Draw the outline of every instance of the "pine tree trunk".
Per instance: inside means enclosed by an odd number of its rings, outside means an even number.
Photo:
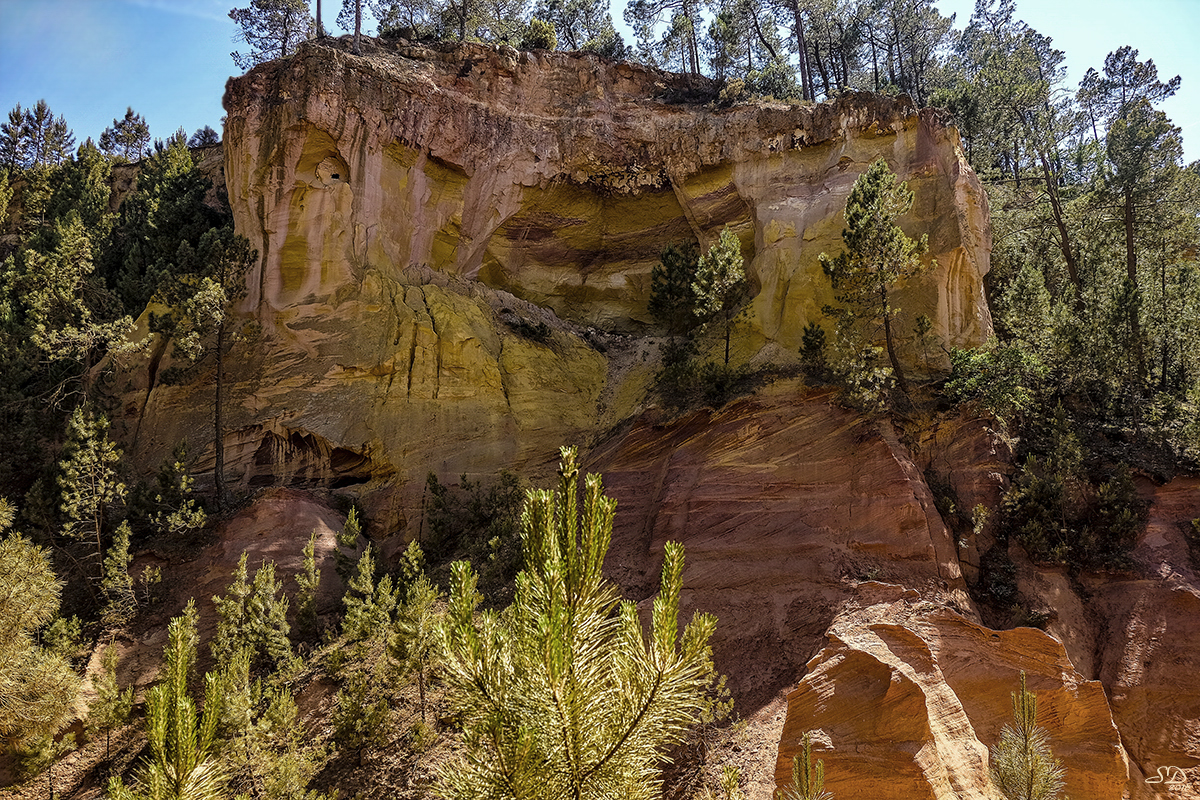
[[[887,305],[886,287],[881,290],[884,311],[883,318],[885,337],[885,341],[890,363],[897,379],[897,383],[903,394],[909,395],[909,389],[908,384],[896,355],[891,327],[890,312]]]
[[[223,321],[218,325],[216,351],[216,367],[214,419],[215,453],[214,478],[217,506],[219,510],[224,510],[226,506],[226,486],[224,478],[224,457],[222,399],[223,381],[223,355],[225,339],[225,324]]]
[[[421,708],[422,721],[426,721],[426,707],[425,686],[423,665],[418,668],[418,677],[419,693]]]
[[[361,54],[360,46],[361,28],[361,16],[362,0],[355,0],[355,26],[353,52],[357,55]]]
[[[792,0],[792,7],[794,19],[802,86],[802,99],[808,101],[814,100],[814,95],[808,62],[807,46],[803,23],[798,0]]]
[[[1128,186],[1124,191],[1124,221],[1126,244],[1126,255],[1127,277],[1135,292],[1138,286],[1134,210],[1132,191]],[[1140,327],[1140,311],[1136,303],[1129,309],[1131,334],[1134,340],[1134,349],[1138,381],[1137,392],[1141,394],[1145,376],[1145,362]]]
[[[728,367],[730,351],[730,341],[732,320],[727,313],[725,329],[725,340],[724,363],[725,367]]]
[[[1061,249],[1063,254],[1069,277],[1076,291],[1076,309],[1081,312],[1083,303],[1082,290],[1075,255],[1071,247],[1069,230],[1066,224],[1056,180],[1053,175],[1046,155],[1043,150],[1039,147],[1038,154],[1042,168],[1044,180],[1054,219],[1059,232]]]

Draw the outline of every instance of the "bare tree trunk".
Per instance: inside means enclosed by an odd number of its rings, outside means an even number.
[[[316,0],[316,24],[315,29],[316,37],[319,38],[323,37],[324,33],[321,20],[321,0]]]
[[[773,61],[778,61],[779,57],[777,53],[770,43],[765,38],[760,25],[757,14],[752,11],[751,16],[757,36],[760,41],[769,52]],[[748,61],[751,48],[747,42],[747,47]]]
[[[891,326],[891,316],[887,301],[887,287],[881,287],[881,294],[883,305],[883,318],[886,346],[890,363],[896,376],[898,386],[904,395],[909,396],[909,387],[896,353]]]
[[[361,30],[361,18],[362,0],[355,0],[355,26],[353,52],[357,55],[361,54],[360,44]]]
[[[1040,147],[1038,154],[1042,168],[1047,194],[1051,204],[1052,213],[1059,232],[1060,242],[1069,277],[1076,291],[1076,306],[1078,310],[1082,310],[1082,290],[1075,255],[1071,247],[1069,230],[1066,224],[1060,196],[1058,190],[1057,181],[1051,171],[1048,158]]]
[[[1127,187],[1124,191],[1124,221],[1126,244],[1127,278],[1136,292],[1138,286],[1137,275],[1137,257],[1135,235],[1134,209],[1132,191]],[[1140,311],[1136,303],[1129,308],[1131,333],[1134,340],[1134,352],[1136,361],[1138,385],[1138,392],[1140,395],[1144,383],[1145,373],[1145,364],[1140,325]]]
[[[223,361],[225,338],[225,324],[223,320],[219,325],[217,330],[215,395],[214,412],[215,455],[214,478],[217,506],[219,510],[225,510],[227,489],[224,476],[224,457],[222,399],[223,379]]]
[[[807,44],[804,30],[804,26],[799,4],[799,0],[792,0],[792,8],[794,16],[795,32],[797,43],[802,86],[802,100],[811,101],[815,99],[808,61]]]

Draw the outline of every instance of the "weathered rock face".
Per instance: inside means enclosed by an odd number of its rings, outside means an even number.
[[[856,603],[848,603],[828,630],[828,644],[808,665],[808,673],[788,698],[788,716],[782,733],[776,780],[783,786],[791,780],[792,760],[806,731],[814,732],[814,753],[826,761],[826,787],[839,797],[866,797],[901,800],[963,798],[983,800],[997,796],[988,779],[990,747],[998,741],[1001,728],[1012,721],[1011,694],[1024,670],[1030,690],[1038,695],[1038,723],[1053,731],[1053,750],[1067,768],[1066,791],[1070,796],[1118,800],[1125,792],[1127,768],[1119,734],[1100,682],[1086,680],[1075,671],[1059,640],[1030,627],[996,632],[921,599],[917,592],[883,584],[865,584]]]
[[[687,545],[684,603],[720,616],[715,658],[744,703],[765,703],[801,678],[784,725],[777,777],[784,781],[799,733],[820,729],[832,788],[839,797],[989,797],[987,750],[1010,715],[1008,697],[1022,668],[1042,700],[1075,797],[1151,797],[1158,768],[1200,765],[1200,655],[1191,632],[1200,606],[1180,526],[1199,515],[1194,482],[1147,490],[1157,505],[1132,574],[1083,588],[1062,572],[1022,565],[1022,592],[1056,614],[1047,631],[983,629],[966,589],[991,535],[947,530],[923,473],[935,474],[956,492],[961,514],[998,502],[1010,456],[980,421],[954,417],[903,432],[840,409],[829,397],[784,380],[721,410],[665,420],[649,398],[659,348],[647,312],[651,268],[665,244],[687,238],[708,245],[725,224],[739,232],[755,294],[734,335],[734,360],[755,363],[793,359],[803,328],[833,296],[816,256],[840,250],[841,208],[857,175],[882,156],[916,192],[907,232],[930,235],[930,269],[898,292],[906,315],[927,314],[945,346],[979,344],[992,330],[981,287],[990,245],[986,200],[940,116],[896,100],[853,95],[822,105],[757,104],[720,109],[670,101],[695,89],[678,76],[571,54],[525,54],[473,45],[443,50],[368,44],[361,58],[317,43],[228,84],[225,176],[237,225],[260,252],[244,312],[257,329],[228,359],[226,471],[235,488],[326,489],[349,495],[365,510],[374,537],[416,533],[426,473],[451,481],[513,469],[535,480],[553,468],[560,444],[578,442],[620,503],[607,571],[637,600],[654,593],[665,539]],[[150,468],[182,438],[191,441],[202,483],[213,468],[210,382],[170,387],[155,382],[171,355],[160,342],[144,370],[127,370],[121,392],[128,454]],[[299,527],[274,552],[298,554],[309,527]],[[254,508],[270,510],[287,495],[269,495]]]
[[[946,346],[979,343],[991,330],[980,278],[987,270],[990,239],[985,196],[963,158],[956,136],[934,111],[916,111],[904,101],[863,95],[821,105],[745,105],[723,110],[667,103],[655,97],[683,90],[682,78],[627,64],[614,65],[592,57],[467,46],[445,50],[377,45],[364,57],[317,45],[230,82],[227,92],[226,158],[230,193],[239,231],[250,237],[263,258],[248,302],[267,324],[287,325],[292,309],[342,293],[372,268],[397,281],[406,267],[417,264],[512,292],[575,322],[636,332],[648,321],[649,272],[664,244],[685,238],[709,245],[724,224],[737,229],[758,291],[741,341],[746,356],[770,342],[794,351],[803,328],[833,296],[815,256],[840,249],[841,209],[857,175],[882,156],[917,194],[906,228],[931,235],[932,268],[905,293],[900,305],[912,314],[928,313]]]
[[[606,571],[631,595],[644,598],[656,590],[664,542],[677,539],[686,545],[683,605],[715,613],[722,623],[715,657],[740,698],[764,701],[792,682],[821,642],[840,605],[853,596],[857,584],[872,577],[918,588],[926,595],[975,615],[958,564],[953,539],[941,520],[919,471],[888,425],[881,426],[836,406],[831,393],[806,396],[802,385],[788,381],[716,412],[699,412],[667,424],[657,424],[653,414],[640,418],[626,431],[592,451],[587,469],[603,474],[607,493],[619,501]]]
[[[492,474],[501,467],[530,471],[553,464],[559,444],[585,440],[638,412],[655,368],[647,309],[650,272],[664,244],[686,238],[708,244],[727,223],[740,234],[756,294],[734,337],[735,360],[793,361],[803,328],[833,296],[816,256],[840,249],[841,210],[854,179],[873,159],[885,157],[916,192],[905,227],[931,236],[930,270],[899,292],[906,314],[928,314],[945,345],[977,345],[992,329],[981,289],[990,245],[985,198],[963,157],[954,133],[934,111],[916,111],[901,100],[857,95],[824,105],[744,105],[722,110],[661,100],[688,90],[686,79],[632,65],[607,63],[590,56],[524,53],[475,45],[440,50],[369,43],[364,57],[315,43],[228,84],[224,171],[236,225],[260,252],[245,306],[262,334],[231,358],[227,473],[236,485],[339,488],[359,495],[385,531],[414,523],[425,475]],[[157,386],[151,370],[124,386],[127,428],[138,431],[135,458],[153,465],[181,438],[211,442],[211,422],[193,387]],[[211,467],[211,448],[199,468]]]

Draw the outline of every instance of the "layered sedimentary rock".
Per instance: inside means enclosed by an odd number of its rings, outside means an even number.
[[[857,602],[847,604],[828,630],[826,647],[808,663],[808,672],[788,698],[788,715],[781,737],[777,773],[779,785],[789,784],[794,756],[806,731],[813,734],[815,756],[825,760],[826,786],[837,796],[905,800],[952,798],[982,800],[998,796],[989,780],[989,746],[996,744],[1003,726],[1012,722],[1011,694],[1024,671],[1029,689],[1038,695],[1038,723],[1052,732],[1053,753],[1066,765],[1066,791],[1070,796],[1101,800],[1120,800],[1126,789],[1126,757],[1102,685],[1079,676],[1058,640],[1032,627],[995,632],[921,598],[917,592],[883,584],[861,586]]]
[[[930,235],[929,269],[898,293],[907,320],[925,313],[945,346],[978,345],[992,330],[981,287],[991,241],[985,198],[944,118],[900,99],[853,95],[825,104],[750,103],[727,108],[684,102],[707,85],[636,65],[608,63],[591,55],[528,53],[478,45],[436,48],[367,42],[363,56],[316,42],[230,82],[226,93],[225,176],[236,225],[259,252],[244,309],[256,333],[232,358],[227,436],[228,478],[242,489],[268,485],[335,488],[359,494],[383,531],[414,524],[425,475],[491,474],[501,467],[532,471],[552,465],[560,443],[585,441],[640,410],[656,367],[648,302],[651,270],[666,243],[690,239],[707,247],[726,224],[740,235],[754,295],[734,334],[735,362],[794,362],[802,330],[833,297],[816,256],[840,249],[841,211],[854,179],[876,158],[884,158],[915,191],[914,209],[901,221],[910,233]],[[171,355],[161,347],[148,370],[124,384],[126,430],[137,432],[135,459],[153,465],[181,438],[212,442],[205,386],[169,387],[154,382]],[[201,454],[200,478],[213,464],[211,446]]]
[[[635,600],[653,596],[664,540],[681,539],[687,546],[684,603],[720,616],[715,656],[743,702],[760,703],[802,678],[783,728],[778,777],[784,780],[798,733],[816,729],[838,797],[987,797],[987,750],[1008,718],[1008,697],[1022,668],[1052,717],[1075,797],[1151,797],[1157,769],[1200,764],[1197,655],[1189,632],[1199,607],[1180,526],[1196,516],[1191,484],[1147,490],[1156,503],[1134,572],[1081,585],[1063,572],[1022,565],[1022,592],[1056,613],[1048,631],[991,632],[981,626],[966,590],[990,538],[947,529],[923,472],[945,480],[965,513],[998,504],[1010,456],[980,420],[947,417],[913,432],[861,417],[796,380],[781,381],[729,406],[671,419],[655,409],[651,391],[659,343],[647,309],[651,270],[664,244],[689,238],[705,246],[728,224],[740,235],[754,296],[734,331],[734,362],[757,364],[792,360],[803,329],[834,296],[816,257],[840,249],[841,210],[856,176],[882,156],[916,192],[904,229],[930,235],[929,269],[897,292],[906,319],[925,313],[945,347],[980,344],[992,330],[981,288],[990,244],[986,200],[942,116],[896,99],[851,95],[823,104],[747,103],[726,108],[692,102],[704,87],[678,76],[586,56],[467,45],[444,49],[367,43],[362,57],[316,42],[229,83],[225,176],[238,228],[260,252],[240,322],[251,322],[228,359],[226,472],[236,490],[288,487],[348,494],[365,510],[371,534],[398,543],[418,530],[425,475],[487,477],[506,467],[534,479],[554,468],[559,444],[579,443],[620,504],[608,571]],[[200,482],[212,481],[212,372],[183,387],[158,382],[171,348],[158,341],[145,364],[126,370],[118,387],[127,452],[149,469],[181,439],[190,440]],[[309,528],[282,525],[284,541],[269,552],[299,552]],[[935,367],[909,347],[904,360],[915,369]]]
[[[875,423],[837,406],[831,392],[807,394],[800,383],[787,381],[716,412],[700,411],[666,424],[650,413],[592,451],[587,467],[604,475],[606,492],[618,500],[613,542],[605,570],[631,595],[644,598],[655,591],[665,541],[678,539],[686,548],[683,604],[717,614],[722,627],[715,654],[740,698],[764,701],[792,682],[822,640],[839,607],[854,594],[856,584],[873,578],[919,588],[925,595],[974,615],[951,537],[918,470],[888,424]]]
[[[583,324],[638,332],[646,321],[650,270],[664,244],[686,238],[708,245],[724,225],[738,230],[757,292],[742,348],[751,351],[771,341],[793,350],[803,328],[833,296],[815,256],[840,249],[841,210],[854,179],[874,159],[884,157],[917,195],[905,228],[931,236],[931,269],[902,296],[911,314],[927,313],[946,346],[978,343],[991,329],[981,284],[990,247],[986,200],[943,118],[931,110],[916,111],[906,100],[855,94],[825,105],[751,104],[722,109],[664,101],[692,88],[684,78],[629,64],[610,64],[594,56],[463,46],[443,50],[377,45],[360,58],[338,49],[313,46],[231,82],[227,91],[226,159],[230,194],[239,230],[252,239],[262,258],[249,302],[267,324],[274,315],[338,293],[372,267],[393,278],[415,263],[504,289]]]

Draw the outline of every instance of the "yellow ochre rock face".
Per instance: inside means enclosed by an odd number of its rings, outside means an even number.
[[[915,110],[907,100],[857,94],[819,105],[760,103],[721,108],[667,102],[687,79],[635,65],[609,63],[587,54],[525,53],[479,45],[432,48],[374,43],[362,57],[312,43],[291,59],[267,64],[228,84],[225,171],[237,227],[259,249],[262,264],[253,277],[248,305],[270,327],[273,313],[337,293],[371,268],[395,279],[411,264],[485,284],[550,309],[563,320],[631,334],[647,330],[650,271],[664,245],[687,238],[709,246],[725,224],[739,233],[756,295],[739,337],[744,358],[771,342],[795,351],[803,329],[834,297],[816,257],[841,250],[842,209],[855,178],[881,156],[915,192],[914,208],[901,222],[911,235],[930,234],[930,270],[899,293],[905,317],[927,314],[945,347],[979,345],[992,331],[981,285],[991,245],[985,196],[961,152],[957,135],[935,110]]]
[[[533,475],[553,468],[559,444],[588,441],[644,408],[654,371],[657,329],[647,310],[651,271],[665,245],[687,239],[707,247],[728,224],[741,239],[754,298],[735,322],[732,355],[735,362],[794,362],[804,328],[834,297],[817,255],[841,249],[842,208],[857,175],[882,156],[915,191],[915,206],[902,223],[911,235],[930,234],[930,269],[896,293],[906,331],[917,314],[927,314],[945,347],[978,345],[992,332],[982,288],[991,243],[985,196],[963,157],[956,132],[933,110],[915,110],[906,99],[853,94],[824,104],[749,103],[726,108],[684,102],[702,81],[634,65],[609,63],[589,54],[528,53],[474,44],[422,47],[368,40],[361,57],[317,41],[228,83],[226,94],[225,181],[237,229],[259,252],[241,313],[252,324],[227,360],[226,474],[234,487],[284,486],[330,488],[356,495],[379,532],[417,534],[425,476],[492,475],[502,467]],[[153,383],[172,356],[161,346],[150,369],[122,390],[133,459],[152,467],[183,437],[192,441],[202,484],[215,456],[207,389]]]

